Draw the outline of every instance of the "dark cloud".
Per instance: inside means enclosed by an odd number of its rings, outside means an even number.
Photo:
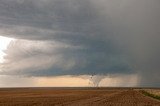
[[[3,36],[12,37],[20,40],[13,41],[5,52],[7,55],[5,56],[6,62],[1,64],[2,70],[2,74],[19,74],[33,76],[71,75],[92,74],[115,74],[119,73],[124,74],[128,74],[135,73],[141,76],[141,85],[146,86],[160,86],[156,83],[160,81],[160,79],[155,75],[159,75],[159,63],[160,61],[159,56],[160,50],[159,46],[160,22],[159,6],[160,2],[157,0],[152,1],[148,0],[140,0],[142,1],[134,0],[98,0],[100,1],[92,0],[0,0],[0,34]]]

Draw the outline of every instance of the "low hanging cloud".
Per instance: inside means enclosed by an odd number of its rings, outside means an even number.
[[[140,86],[160,86],[158,82],[160,81],[158,75],[160,74],[159,69],[160,57],[159,59],[160,49],[159,44],[160,38],[160,22],[159,5],[160,1],[156,0],[116,0],[74,0],[18,0],[0,0],[0,35],[17,39],[10,43],[6,51],[5,61],[0,64],[1,69],[0,74],[9,75],[41,76],[77,75],[88,75],[129,74],[127,75],[136,74],[140,77]]]
[[[121,57],[121,55],[117,54],[111,54],[108,56],[100,52],[95,51],[97,52],[91,54],[90,48],[87,48],[83,46],[77,46],[65,44],[60,42],[50,41],[42,41],[20,40],[15,40],[17,41],[12,41],[5,52],[7,54],[4,58],[5,60],[6,61],[1,64],[2,70],[1,74],[15,74],[34,76],[44,76],[65,75],[71,75],[92,74],[106,74],[106,70],[107,71],[109,71],[107,73],[132,73],[130,68],[129,65],[125,59],[125,57]],[[106,59],[103,58],[105,57]]]

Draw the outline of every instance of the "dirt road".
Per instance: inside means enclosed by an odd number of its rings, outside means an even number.
[[[109,88],[103,89],[62,89],[42,88],[25,88],[21,89],[17,88],[18,89],[0,89],[0,106],[160,106],[160,101],[153,99],[149,97],[145,96],[138,91],[137,90],[129,89],[112,89],[114,88],[107,89]]]

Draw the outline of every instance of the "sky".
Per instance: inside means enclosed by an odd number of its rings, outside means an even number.
[[[122,86],[126,87],[130,86],[155,87],[160,87],[160,55],[160,19],[160,1],[158,0],[0,0],[0,87],[7,87],[28,86],[32,87],[39,86],[66,86],[64,87],[79,86]]]

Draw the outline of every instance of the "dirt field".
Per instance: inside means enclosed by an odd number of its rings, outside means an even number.
[[[138,91],[130,88],[12,88],[12,89],[7,88],[5,89],[0,89],[0,106],[160,106],[160,101],[153,99],[149,97],[145,96]]]

